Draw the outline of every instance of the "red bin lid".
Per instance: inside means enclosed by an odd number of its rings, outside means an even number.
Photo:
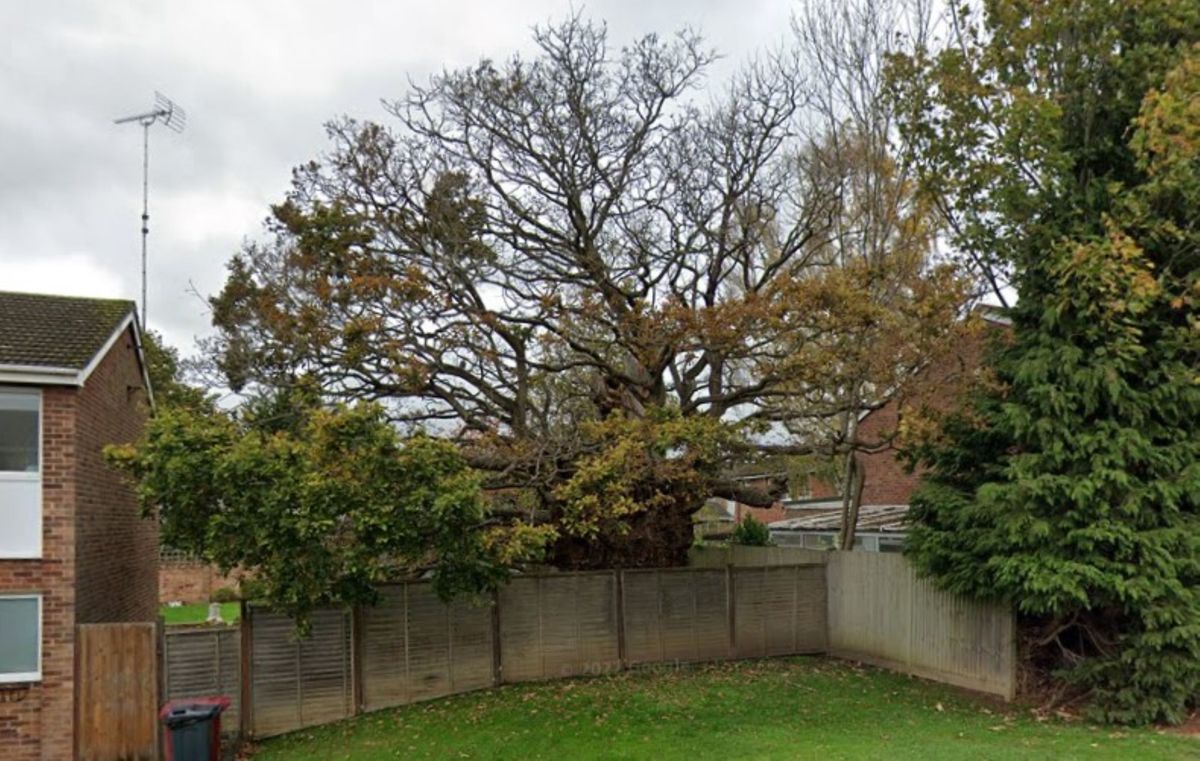
[[[160,711],[160,719],[164,719],[173,711],[192,706],[206,707],[217,706],[222,711],[227,710],[231,704],[231,698],[223,695],[214,695],[190,698],[176,699],[167,702]]]

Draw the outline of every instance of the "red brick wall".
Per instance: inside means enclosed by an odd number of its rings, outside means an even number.
[[[908,473],[893,448],[882,451],[861,455],[861,461],[864,467],[863,493],[861,505],[907,504],[920,479],[920,471]],[[900,405],[894,401],[868,415],[859,425],[859,434],[864,440],[874,441],[890,435],[897,429],[901,416]]]
[[[7,761],[25,761],[35,759],[68,759],[73,758],[75,582],[74,567],[75,535],[74,510],[75,489],[76,393],[74,388],[46,388],[43,393],[43,505],[43,557],[39,560],[0,560],[0,593],[42,593],[43,599],[42,682],[28,685],[0,685],[0,756]]]
[[[735,521],[740,523],[746,516],[752,516],[757,520],[765,524],[784,519],[786,515],[782,504],[778,502],[767,508],[752,507],[741,503],[736,503],[735,517]]]
[[[214,566],[202,563],[186,563],[164,562],[159,566],[158,577],[159,600],[160,604],[177,601],[187,604],[209,602],[212,594],[216,590],[223,587],[238,589],[239,581],[234,574],[224,575]]]
[[[1002,325],[992,322],[984,322],[956,342],[952,348],[929,365],[901,400],[894,400],[861,420],[858,433],[861,440],[869,442],[890,438],[899,429],[905,415],[923,409],[944,412],[956,405],[981,371],[985,342],[996,335],[995,331],[1004,329]],[[909,474],[897,456],[894,448],[861,456],[865,469],[862,504],[907,504],[920,479],[920,470]]]
[[[131,328],[116,343],[79,391],[76,453],[78,462],[76,525],[77,623],[100,623],[157,620],[158,531],[154,520],[141,518],[133,492],[123,476],[105,463],[102,452],[107,444],[131,442],[140,435],[146,418],[147,400]]]
[[[795,512],[789,513],[782,502],[777,502],[771,506],[766,508],[753,507],[742,503],[736,503],[734,513],[734,522],[740,522],[745,516],[752,516],[757,520],[766,524],[796,516]],[[839,491],[835,486],[815,474],[810,474],[809,479],[810,499],[832,498],[838,496]],[[751,481],[750,485],[763,488],[767,487],[765,481]]]

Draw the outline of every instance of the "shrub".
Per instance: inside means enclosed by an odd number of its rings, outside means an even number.
[[[240,598],[249,601],[264,599],[267,595],[267,591],[262,581],[254,578],[245,578],[240,581]]]
[[[238,591],[230,587],[220,587],[212,592],[210,596],[210,601],[218,603],[226,603],[238,601],[240,598]]]
[[[732,537],[732,543],[749,546],[766,546],[770,544],[770,533],[768,527],[762,522],[753,517],[748,515],[735,527]]]

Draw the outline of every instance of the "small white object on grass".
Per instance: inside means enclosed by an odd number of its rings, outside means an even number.
[[[225,623],[221,614],[221,603],[214,602],[209,604],[208,613],[206,623],[213,624],[221,624]]]

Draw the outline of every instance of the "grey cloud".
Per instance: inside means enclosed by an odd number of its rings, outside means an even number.
[[[410,77],[420,80],[441,68],[467,65],[483,57],[501,58],[529,46],[529,28],[572,12],[569,2],[248,2],[165,3],[136,0],[0,4],[0,25],[7,43],[0,51],[0,286],[135,298],[139,290],[140,137],[135,127],[114,127],[112,118],[147,106],[156,88],[178,100],[189,112],[188,130],[181,136],[157,128],[151,138],[151,324],[186,351],[209,329],[204,303],[188,294],[189,282],[206,295],[220,288],[225,263],[246,238],[258,236],[269,206],[285,192],[291,167],[320,153],[325,144],[323,122],[340,114],[386,120],[379,99],[401,97]],[[648,32],[668,33],[685,24],[698,28],[727,57],[714,73],[714,81],[761,47],[775,44],[785,36],[791,5],[781,2],[611,0],[587,5],[585,14],[608,22],[616,45]]]

